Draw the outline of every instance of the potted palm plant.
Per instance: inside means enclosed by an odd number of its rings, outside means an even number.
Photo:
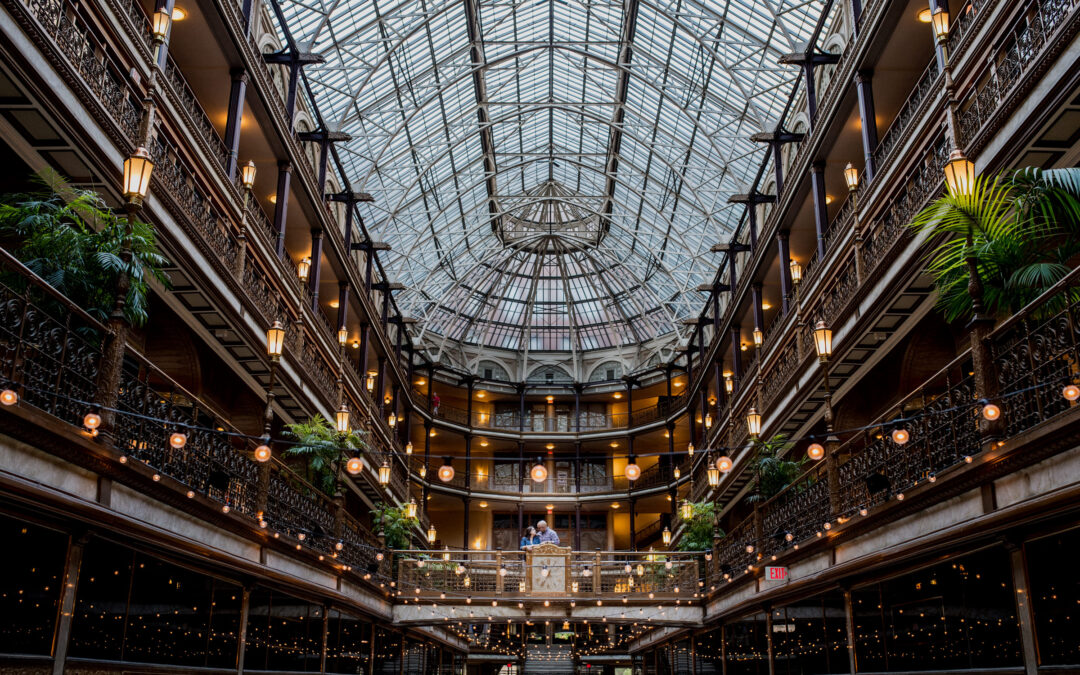
[[[765,501],[779,493],[798,478],[806,461],[805,457],[798,460],[785,459],[783,455],[793,446],[786,435],[778,434],[768,439],[755,439],[753,443],[756,453],[754,464],[757,475],[757,492],[749,497],[749,501]]]
[[[316,415],[307,420],[286,425],[285,435],[295,440],[295,443],[284,451],[284,457],[297,458],[302,461],[305,479],[322,492],[332,496],[335,492],[341,463],[347,453],[367,450],[367,444],[364,432],[351,429],[348,433],[340,433],[323,415]]]
[[[39,193],[0,196],[0,237],[16,258],[61,293],[103,322],[114,306],[117,281],[121,274],[126,274],[130,281],[124,305],[124,316],[130,325],[139,326],[146,322],[150,277],[168,288],[170,282],[162,269],[168,263],[158,247],[152,226],[139,220],[128,221],[125,215],[113,212],[96,191],[71,187],[56,172],[44,172],[38,177],[44,188]],[[5,280],[17,288],[23,283],[13,277]],[[39,301],[48,309],[51,302],[47,297]]]
[[[968,292],[969,276],[968,258],[972,259],[983,288],[983,304],[987,315],[1000,318],[1009,316],[1050,288],[1074,267],[1080,250],[1080,168],[1046,170],[1027,168],[993,176],[978,176],[968,194],[947,193],[927,206],[914,218],[908,227],[932,240],[944,240],[928,253],[928,271],[933,275],[938,292],[938,307],[948,322],[972,316],[972,300]],[[1043,308],[1046,313],[1056,312],[1061,306]]]

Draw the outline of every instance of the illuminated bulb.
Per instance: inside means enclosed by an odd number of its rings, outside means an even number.
[[[543,464],[538,461],[530,470],[530,477],[535,482],[542,482],[546,480],[548,476],[548,470]]]
[[[1063,397],[1069,401],[1075,401],[1080,399],[1080,387],[1073,384],[1069,384],[1063,388],[1062,393]]]
[[[675,480],[679,480],[681,476],[681,470],[677,467],[675,467],[673,471],[673,476]]]
[[[822,459],[825,453],[825,449],[821,444],[813,443],[807,449],[807,456],[812,460],[816,461]]]
[[[695,449],[694,444],[692,443],[688,443],[687,449],[688,455],[689,457],[693,457]]]
[[[230,508],[227,504],[222,506],[222,512],[225,513],[229,513],[230,509]]]
[[[786,542],[791,542],[794,540],[794,534],[790,532],[786,532],[784,536]]]
[[[936,482],[936,474],[931,472],[928,476],[928,482],[932,483]]]
[[[405,446],[405,451],[406,455],[412,455],[414,447],[411,441],[409,441]]]
[[[353,457],[348,460],[346,464],[346,469],[349,474],[356,475],[362,472],[364,468],[364,464],[362,459],[358,457]]]
[[[624,473],[627,480],[634,481],[641,477],[641,469],[637,464],[632,461],[626,467]]]
[[[752,553],[754,552],[755,548],[753,544],[747,544],[745,548],[746,552],[748,553]]]
[[[1001,410],[996,404],[988,403],[982,409],[982,415],[986,420],[993,421],[999,419],[1001,415]]]
[[[340,551],[342,550],[344,546],[343,541],[339,540],[339,541],[335,543],[335,550]]]
[[[731,470],[733,466],[733,461],[727,455],[719,457],[716,461],[716,468],[720,471],[725,473]]]
[[[832,526],[831,522],[828,521],[824,522],[823,527],[826,530],[830,530]]]
[[[449,482],[454,478],[455,472],[448,458],[444,460],[444,464],[438,469],[438,478],[443,482]]]
[[[254,459],[259,462],[267,462],[271,457],[271,450],[268,445],[262,444],[257,447],[254,451]]]
[[[969,455],[965,455],[963,459],[964,459],[964,462],[969,464],[973,462],[973,457]]]
[[[897,495],[896,496],[899,501],[903,501],[905,497],[904,493],[900,492],[902,493],[897,493]]]
[[[186,444],[187,440],[187,436],[183,433],[178,432],[174,432],[170,437],[169,442],[172,447],[176,449],[182,449]]]
[[[89,413],[84,416],[83,424],[85,428],[92,431],[97,429],[101,423],[101,416],[95,413]]]
[[[15,405],[18,401],[18,394],[13,390],[9,389],[0,390],[0,404],[7,406]]]
[[[891,437],[893,442],[899,445],[905,444],[911,439],[907,430],[898,428],[893,430],[891,433]]]
[[[868,509],[865,507],[863,507],[859,509],[859,513],[862,517],[868,515]]]
[[[191,490],[189,490],[186,494],[187,498],[190,498],[188,499],[194,498],[195,494],[195,492]]]

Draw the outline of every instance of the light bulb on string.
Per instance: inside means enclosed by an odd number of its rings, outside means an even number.
[[[811,460],[816,461],[821,459],[824,457],[825,451],[824,447],[818,443],[812,443],[807,449],[807,455]]]
[[[96,413],[87,413],[83,419],[83,426],[90,431],[96,431],[100,426],[102,421],[100,416]]]
[[[1071,402],[1077,401],[1080,397],[1080,387],[1074,384],[1068,384],[1062,389],[1062,394],[1065,399]]]
[[[910,434],[906,429],[898,428],[891,431],[891,438],[893,442],[899,445],[906,444],[910,439]]]
[[[170,435],[169,442],[174,449],[181,449],[187,444],[187,435],[180,432],[175,432]]]
[[[253,454],[256,461],[261,463],[268,461],[271,457],[272,453],[270,447],[264,443],[256,447]]]
[[[1000,418],[1001,414],[1000,407],[992,403],[988,403],[983,406],[981,413],[984,418],[989,421],[994,421]]]
[[[15,405],[18,401],[18,395],[13,389],[3,389],[0,393],[0,404],[7,406]]]

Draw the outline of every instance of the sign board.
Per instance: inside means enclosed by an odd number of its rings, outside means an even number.
[[[788,567],[772,566],[767,566],[765,569],[764,581],[787,581],[788,577]]]

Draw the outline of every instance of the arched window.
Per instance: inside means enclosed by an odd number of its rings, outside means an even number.
[[[615,380],[621,377],[624,373],[624,367],[622,363],[615,361],[605,361],[596,366],[591,373],[589,377],[589,382],[599,382]]]
[[[527,379],[527,383],[540,384],[569,384],[573,383],[573,379],[569,373],[563,369],[552,365],[545,365],[537,368],[531,372]]]

